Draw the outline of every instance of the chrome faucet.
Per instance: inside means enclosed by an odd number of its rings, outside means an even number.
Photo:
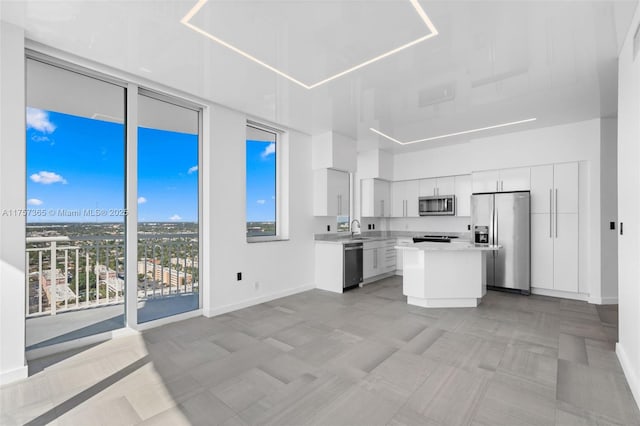
[[[361,229],[361,225],[358,219],[353,219],[351,222],[350,226],[351,236],[353,238],[355,233],[353,229],[353,225],[355,221],[356,222],[359,230]]]

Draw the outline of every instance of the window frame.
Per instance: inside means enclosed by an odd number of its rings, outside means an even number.
[[[246,243],[253,243],[270,242],[281,241],[288,241],[288,236],[286,231],[288,228],[285,222],[285,216],[283,213],[286,203],[284,195],[284,180],[285,173],[283,169],[285,164],[282,157],[285,155],[287,144],[287,135],[285,131],[259,122],[248,119],[245,125],[245,167],[247,160],[246,149],[247,143],[246,132],[249,127],[275,135],[275,154],[276,158],[275,183],[275,235],[263,236],[250,236],[246,235]],[[245,168],[245,231],[248,221],[246,216],[248,199],[247,198],[247,172]]]

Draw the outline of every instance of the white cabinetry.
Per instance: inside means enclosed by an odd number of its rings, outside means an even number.
[[[419,181],[415,180],[409,181],[400,181],[391,183],[391,216],[396,217],[419,217],[418,205],[419,189]]]
[[[343,293],[343,244],[317,242],[315,245],[315,283],[317,288],[338,293]]]
[[[395,240],[386,240],[384,241],[364,242],[363,247],[363,279],[366,280],[376,276],[394,271],[396,267]]]
[[[471,175],[460,175],[454,177],[454,194],[456,198],[456,216],[470,216],[470,211],[472,188],[471,179]]]
[[[331,169],[320,169],[314,171],[314,216],[338,216],[349,215],[349,173]]]
[[[419,196],[427,196],[450,195],[454,194],[455,188],[455,180],[453,176],[448,177],[442,177],[426,179],[421,179],[419,182]]]
[[[578,207],[578,182],[579,176],[578,162],[531,167],[531,286],[536,288],[578,293],[579,224]]]
[[[390,203],[390,184],[386,181],[378,179],[361,179],[361,217],[389,217],[391,208]]]
[[[501,192],[520,191],[525,191],[530,189],[530,168],[526,167],[522,168],[515,168],[496,170],[473,172],[472,177],[472,187],[473,193]]]

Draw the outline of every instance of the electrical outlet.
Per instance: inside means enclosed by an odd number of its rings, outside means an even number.
[[[372,229],[372,225],[370,224],[368,224],[368,230],[371,230]]]
[[[330,225],[327,225],[327,232],[330,232],[331,228]]]
[[[237,281],[241,281],[242,279],[242,274],[241,272],[237,272]]]
[[[372,224],[372,229],[375,230],[375,224]]]
[[[467,230],[470,231],[471,230],[471,226],[469,223],[467,226]]]
[[[610,230],[615,230],[615,222],[611,221],[613,222],[610,222]]]

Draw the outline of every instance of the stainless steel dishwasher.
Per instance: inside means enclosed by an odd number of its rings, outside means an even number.
[[[343,251],[343,291],[357,287],[361,283],[363,282],[363,243],[345,243]]]

